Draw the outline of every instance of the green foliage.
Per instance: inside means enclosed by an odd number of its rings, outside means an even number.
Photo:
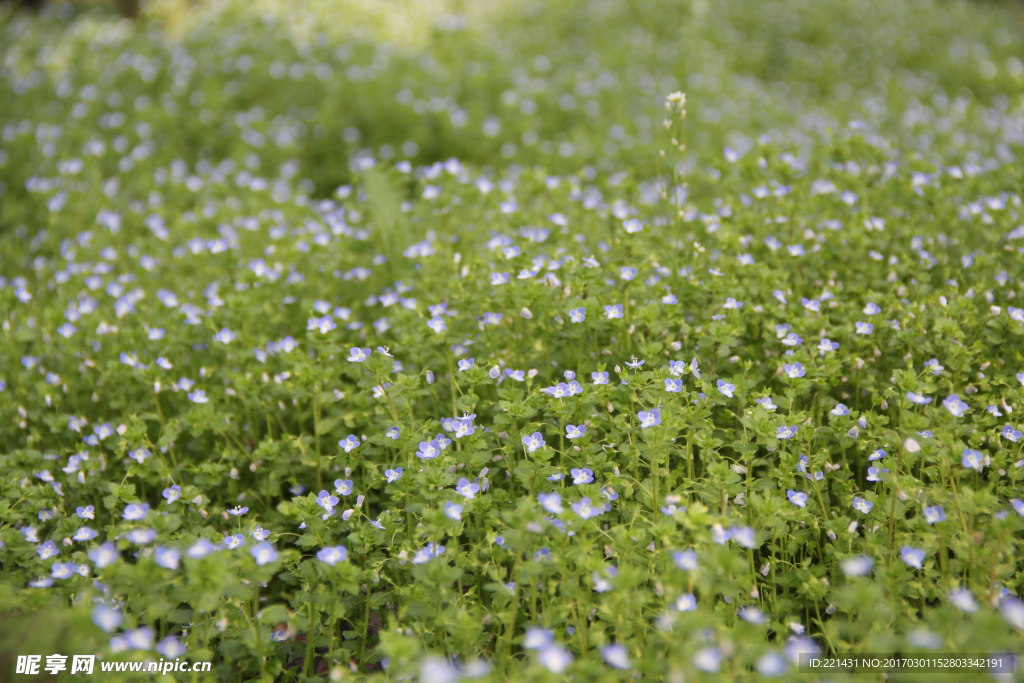
[[[794,663],[798,652],[1020,652],[1024,631],[1020,408],[1024,393],[1021,143],[1024,68],[1007,9],[928,1],[616,2],[517,3],[436,16],[414,46],[341,33],[319,4],[283,12],[235,4],[194,10],[186,30],[163,29],[151,8],[139,30],[101,14],[50,7],[37,17],[4,13],[0,130],[0,612],[14,637],[0,639],[3,672],[29,652],[96,653],[104,663],[154,659],[212,661],[215,680],[556,680],[803,680]]]

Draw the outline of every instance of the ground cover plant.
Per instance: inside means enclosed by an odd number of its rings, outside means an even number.
[[[19,654],[97,654],[102,662],[212,661],[211,673],[171,672],[178,680],[809,680],[796,666],[799,653],[1021,653],[1024,611],[1021,401],[1024,397],[1024,209],[1020,198],[1024,68],[1008,9],[955,3],[869,2],[857,13],[838,2],[654,3],[650,14],[627,2],[449,8],[397,29],[367,8],[362,32],[339,29],[328,4],[291,15],[275,6],[182,9],[168,2],[151,6],[138,25],[56,4],[37,15],[4,14],[0,92],[0,614],[0,665],[11,678]]]

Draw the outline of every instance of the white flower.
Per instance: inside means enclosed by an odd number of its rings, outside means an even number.
[[[972,613],[978,610],[978,606],[971,592],[968,589],[958,588],[949,593],[950,602],[961,610],[966,613]]]
[[[627,670],[631,668],[631,664],[626,647],[621,644],[616,643],[607,645],[601,649],[602,658],[611,666],[618,669]]]
[[[554,643],[550,643],[540,648],[537,655],[539,662],[547,669],[553,673],[558,674],[565,670],[573,662],[573,657],[571,653],[560,645]]]

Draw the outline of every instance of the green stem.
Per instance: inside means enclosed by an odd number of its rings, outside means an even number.
[[[306,635],[306,653],[303,668],[303,675],[307,677],[310,675],[312,665],[314,650],[314,605],[312,599],[308,603],[308,615],[309,623]]]
[[[320,384],[315,385],[314,404],[314,419],[315,441],[317,460],[317,490],[322,490],[322,460],[320,440],[321,396]]]

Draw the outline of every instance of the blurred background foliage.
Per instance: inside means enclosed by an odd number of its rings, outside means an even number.
[[[115,50],[119,61],[152,60],[152,86],[201,111],[201,117],[170,117],[160,133],[167,147],[216,159],[231,156],[247,143],[238,133],[260,120],[288,138],[282,161],[293,158],[322,194],[347,179],[353,154],[409,158],[420,163],[455,157],[482,165],[541,164],[559,173],[593,164],[605,172],[628,167],[653,176],[663,94],[680,89],[688,93],[691,124],[690,164],[720,158],[724,144],[743,151],[765,132],[797,150],[853,120],[913,148],[917,137],[967,148],[1006,136],[991,114],[1020,107],[1024,84],[1024,15],[1019,2],[935,0],[563,0],[554,3],[535,0],[306,0],[143,1],[137,23],[111,21],[116,2],[46,2],[29,38],[24,37],[30,12],[3,12],[5,34],[20,36],[11,50],[37,50],[34,60],[58,81],[71,70],[101,70]],[[25,98],[0,98],[0,118],[15,120],[34,116]],[[961,109],[962,128],[929,124],[948,108]]]

